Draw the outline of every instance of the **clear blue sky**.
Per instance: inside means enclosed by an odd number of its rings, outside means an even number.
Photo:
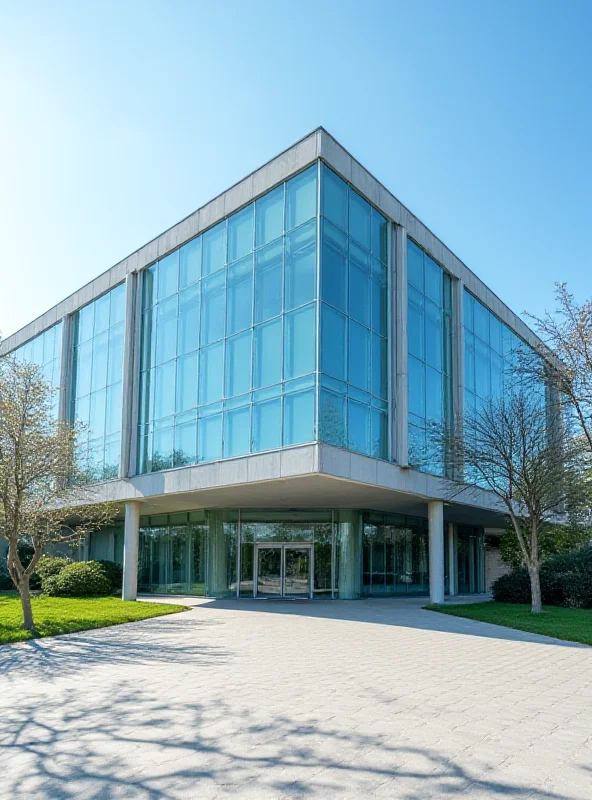
[[[592,2],[586,0],[257,0],[48,2],[0,0],[0,240],[1,244],[0,331],[7,336],[320,124],[324,126],[516,311],[553,308],[553,282],[564,278],[581,298],[592,294]]]

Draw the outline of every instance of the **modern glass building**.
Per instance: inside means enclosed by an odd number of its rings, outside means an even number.
[[[0,344],[0,352],[37,362],[56,391],[56,416],[84,423],[78,454],[99,497],[119,502],[122,521],[93,535],[80,549],[80,557],[113,559],[124,564],[124,597],[134,599],[137,591],[214,596],[355,598],[365,596],[428,595],[437,603],[447,594],[485,592],[487,548],[505,523],[496,499],[478,486],[458,494],[444,455],[428,446],[432,424],[453,424],[475,405],[502,390],[504,370],[517,348],[536,343],[535,335],[435,236],[321,127]]]

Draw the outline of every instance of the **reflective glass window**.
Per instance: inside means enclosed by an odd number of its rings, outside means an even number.
[[[196,350],[199,344],[200,314],[200,291],[198,285],[193,285],[179,293],[178,324],[178,341],[177,350],[178,354],[184,354]]]
[[[351,191],[349,198],[349,235],[367,250],[371,251],[371,208],[368,202],[354,191]]]
[[[255,240],[256,248],[273,241],[282,235],[284,228],[284,185],[281,185],[255,202],[256,233]]]
[[[347,379],[346,367],[347,363],[347,316],[322,303],[321,308],[321,371],[342,381]]]
[[[195,408],[197,404],[198,364],[198,356],[197,352],[193,352],[178,359],[177,364],[176,389],[177,394],[176,409],[177,413],[188,411]]]
[[[368,391],[370,387],[370,333],[368,329],[350,319],[349,328],[348,378],[350,383],[359,388]]]
[[[223,384],[224,372],[223,368],[224,354],[224,342],[219,342],[215,344],[201,349],[200,353],[199,376],[199,404],[208,404],[220,400],[223,395]]]
[[[339,309],[345,311],[347,298],[348,250],[348,239],[347,235],[328,222],[324,220],[323,229],[322,264],[321,268],[322,286],[322,299]]]
[[[324,389],[320,392],[320,424],[323,430],[323,440],[329,444],[340,447],[345,447],[347,443],[346,436],[346,397]]]
[[[174,294],[178,291],[178,276],[179,254],[177,250],[175,252],[165,257],[159,262],[158,277],[158,300],[160,301]]]
[[[225,456],[230,457],[244,454],[250,452],[250,420],[251,408],[249,404],[246,406],[226,411],[225,416],[224,449]]]
[[[370,297],[372,285],[370,278],[370,255],[356,244],[352,242],[349,249],[349,304],[348,308],[350,317],[368,327],[370,326]]]
[[[278,397],[262,401],[253,404],[253,451],[256,452],[279,448],[281,444],[281,399]]]
[[[349,449],[362,453],[368,453],[370,448],[370,407],[349,399],[348,402],[348,443]]]
[[[226,334],[230,335],[251,326],[252,322],[253,282],[253,260],[250,256],[238,262],[228,269],[227,284],[227,323]]]
[[[283,261],[283,241],[277,241],[257,251],[255,258],[255,323],[263,322],[282,313]]]
[[[175,356],[177,345],[176,337],[177,331],[178,295],[173,296],[158,304],[157,309],[156,361],[157,364],[162,363],[169,360]]]
[[[203,234],[202,243],[202,273],[204,277],[209,275],[223,268],[226,260],[226,222],[223,221]]]
[[[286,230],[290,230],[299,226],[316,215],[317,199],[317,168],[316,164],[286,182]]]
[[[424,279],[423,256],[423,252],[413,241],[407,240],[407,270],[409,283],[417,289],[420,293],[424,294]]]
[[[285,309],[288,310],[307,303],[315,299],[316,293],[316,223],[313,219],[311,222],[286,236],[285,269]]]
[[[197,457],[197,424],[195,420],[175,426],[174,437],[174,466],[179,466],[196,463]]]
[[[253,204],[246,207],[241,211],[232,215],[228,220],[228,262],[231,263],[248,255],[253,249]]]
[[[284,344],[284,381],[303,375],[309,374],[315,370],[316,340],[316,305],[312,304],[285,315]]]
[[[179,286],[182,289],[198,281],[201,276],[201,237],[197,237],[184,245],[179,251],[180,263],[180,275]]]
[[[281,381],[282,363],[282,320],[277,320],[254,327],[253,368],[253,384],[254,388],[273,385]]]
[[[226,301],[225,287],[226,279],[224,272],[220,272],[202,281],[201,286],[201,332],[200,345],[203,346],[223,338],[225,327]]]
[[[385,264],[387,263],[387,221],[379,212],[372,208],[371,215],[372,237],[372,252],[375,257]]]
[[[314,389],[284,395],[284,421],[283,442],[285,446],[308,442],[314,440]]]
[[[228,339],[226,343],[226,397],[232,397],[244,394],[250,390],[251,378],[251,331],[249,330]]]
[[[348,187],[346,183],[337,176],[334,172],[323,165],[323,185],[322,189],[323,199],[323,216],[344,231],[348,232]]]
[[[222,457],[222,414],[216,414],[211,416],[200,417],[198,421],[198,461],[208,461],[218,459]]]

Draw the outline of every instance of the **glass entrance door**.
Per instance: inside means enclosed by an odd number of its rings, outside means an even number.
[[[254,583],[256,587],[256,596],[273,597],[295,597],[306,598],[312,596],[312,546],[296,543],[292,544],[257,545],[257,556],[254,564],[256,571],[254,578]]]

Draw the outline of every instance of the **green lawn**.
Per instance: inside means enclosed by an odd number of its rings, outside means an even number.
[[[592,610],[555,607],[546,607],[542,615],[531,615],[530,606],[524,605],[494,602],[440,606],[426,606],[425,609],[459,617],[468,618],[516,629],[589,645],[592,645]]]
[[[137,602],[124,602],[118,598],[112,597],[82,598],[63,598],[41,597],[32,599],[33,611],[38,637],[43,637],[104,627],[178,612],[184,610],[186,606],[159,603]],[[21,629],[22,617],[20,599],[16,593],[0,594],[0,644],[4,644],[33,638],[30,633]]]

